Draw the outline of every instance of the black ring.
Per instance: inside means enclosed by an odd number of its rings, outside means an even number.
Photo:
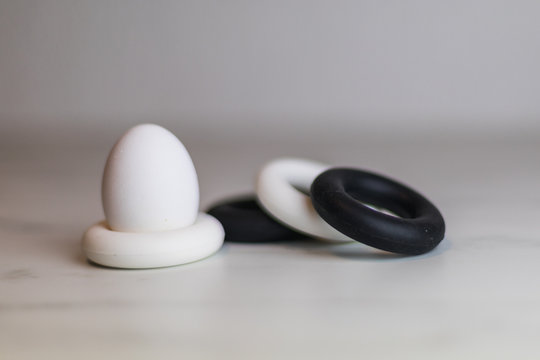
[[[302,238],[303,236],[278,223],[266,214],[259,206],[256,201],[253,195],[248,197],[238,197],[212,206],[207,212],[219,220],[223,226],[225,231],[225,241],[232,242],[266,242],[288,240],[298,238]]]
[[[358,241],[376,248],[396,253],[411,255],[416,255],[428,252],[437,246],[444,237],[445,227],[444,219],[438,209],[426,198],[410,188],[398,182],[377,174],[355,169],[341,168],[333,168],[322,173],[313,181],[311,188],[311,198],[315,209],[322,218],[340,232]],[[389,210],[399,216],[392,216],[370,208],[366,204],[372,205]]]

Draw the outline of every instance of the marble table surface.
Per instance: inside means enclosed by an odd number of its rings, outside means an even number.
[[[175,358],[196,359],[374,359],[383,358],[438,359],[537,359],[540,355],[540,189],[540,141],[515,139],[486,141],[416,141],[345,144],[226,143],[208,144],[198,141],[188,144],[199,174],[203,209],[223,197],[252,191],[254,175],[260,165],[276,156],[288,155],[308,157],[338,165],[352,165],[382,172],[414,186],[439,206],[447,222],[447,237],[435,251],[422,256],[402,257],[375,250],[357,243],[335,245],[302,239],[272,244],[227,244],[215,255],[202,261],[182,266],[148,270],[116,270],[88,264],[80,251],[80,238],[86,227],[103,217],[99,192],[101,172],[109,147],[65,145],[24,146],[4,149],[0,152],[0,359],[96,359],[100,357],[119,359]]]

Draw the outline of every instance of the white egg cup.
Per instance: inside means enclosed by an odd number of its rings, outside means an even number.
[[[89,260],[101,265],[118,268],[130,268],[134,269],[164,267],[189,263],[208,257],[220,249],[224,240],[224,231],[220,222],[212,216],[198,212],[199,194],[197,175],[189,154],[181,142],[169,131],[159,126],[151,124],[144,124],[133,127],[122,136],[110,152],[103,174],[102,191],[103,208],[107,219],[92,226],[85,232],[82,242],[83,251]]]
[[[354,240],[338,231],[321,218],[313,207],[310,197],[307,194],[315,178],[331,166],[309,160],[294,158],[280,158],[267,163],[259,172],[256,182],[256,193],[259,204],[267,213],[279,222],[295,230],[316,238],[332,241],[342,242]]]
[[[200,213],[193,225],[173,230],[144,233],[133,233],[114,231],[109,228],[107,223],[103,221],[92,226],[85,233],[83,239],[83,250],[89,260],[101,265],[118,268],[151,268],[171,266],[189,263],[208,257],[218,251],[223,244],[224,232],[220,222],[209,214]]]

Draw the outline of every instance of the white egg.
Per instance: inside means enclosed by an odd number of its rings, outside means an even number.
[[[109,227],[114,231],[131,232],[151,232],[171,230],[193,225],[197,217],[199,204],[199,192],[197,175],[191,158],[183,144],[169,131],[157,125],[151,124],[142,124],[129,129],[118,141],[111,150],[103,173],[102,190],[103,207]]]

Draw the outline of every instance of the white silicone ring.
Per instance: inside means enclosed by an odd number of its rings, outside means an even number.
[[[193,262],[208,257],[220,249],[224,239],[224,231],[220,222],[209,214],[199,213],[194,224],[179,229],[157,232],[135,233],[112,231],[104,221],[94,225],[87,230],[83,237],[83,251],[88,258],[96,263],[110,267],[135,269],[165,267]]]
[[[323,220],[314,209],[310,198],[298,189],[302,189],[308,194],[312,183],[319,174],[328,169],[328,165],[304,159],[290,158],[281,158],[272,161],[265,165],[258,174],[256,185],[256,191],[258,202],[265,211],[279,222],[295,230],[313,237],[336,241],[354,241],[335,229]]]

